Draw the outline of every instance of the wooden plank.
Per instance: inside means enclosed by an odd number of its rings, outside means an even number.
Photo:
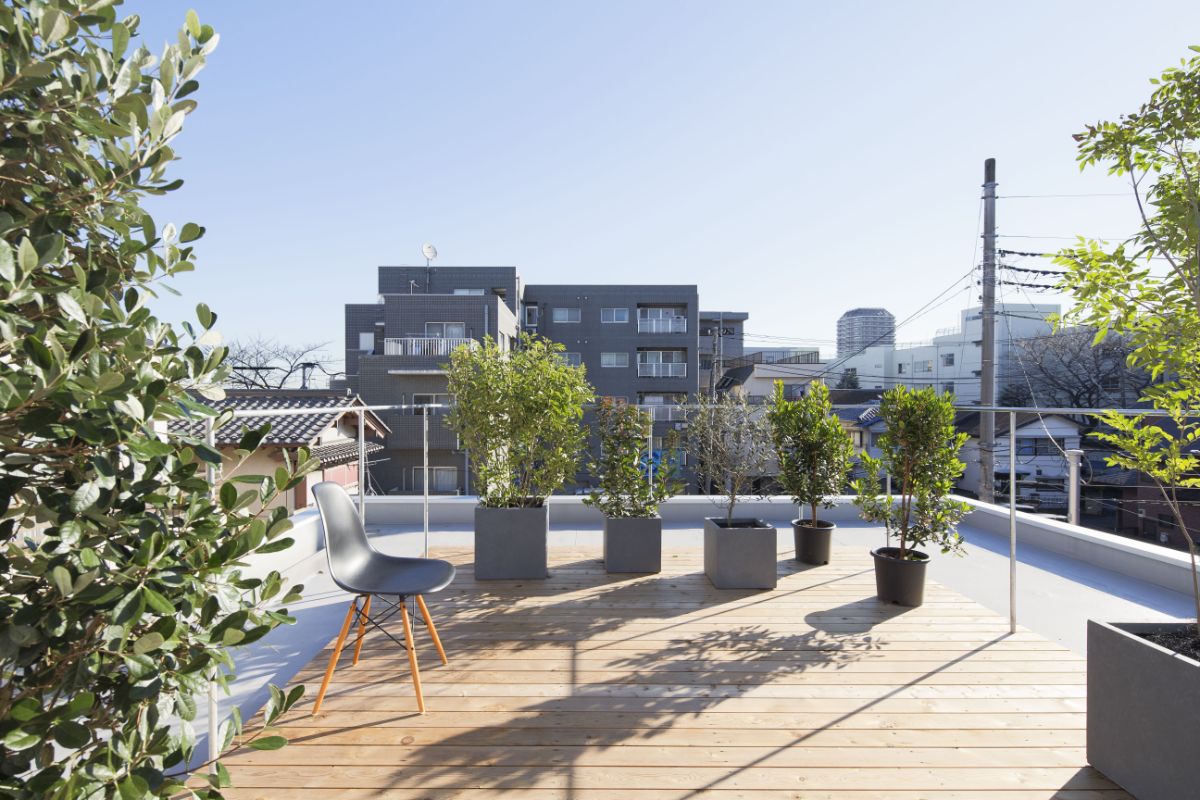
[[[1125,800],[1128,796],[1085,764],[1085,660],[1025,629],[1009,636],[1005,619],[943,587],[930,583],[926,606],[905,610],[877,603],[868,554],[857,549],[836,553],[831,567],[800,569],[781,551],[778,591],[720,591],[708,585],[697,553],[664,554],[665,573],[654,576],[607,576],[592,551],[551,551],[552,575],[547,581],[476,582],[470,574],[470,552],[455,548],[449,556],[463,567],[449,589],[427,599],[451,662],[440,666],[422,625],[415,630],[429,715],[417,715],[404,651],[375,630],[368,633],[357,667],[342,659],[319,716],[306,698],[273,729],[291,740],[281,751],[234,751],[225,759],[236,787],[229,798],[457,800],[505,794],[533,800],[670,800],[698,795],[715,800],[917,800],[1035,800]],[[297,683],[320,681],[328,649],[294,676]]]

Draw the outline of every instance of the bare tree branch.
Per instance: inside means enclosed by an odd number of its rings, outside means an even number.
[[[313,383],[312,376],[318,373],[328,377],[340,374],[333,369],[334,361],[323,349],[328,346],[328,342],[290,345],[257,336],[247,340],[236,340],[230,343],[227,360],[231,367],[231,373],[226,385],[232,388],[251,389],[317,388]],[[327,380],[321,379],[320,384],[326,384]]]

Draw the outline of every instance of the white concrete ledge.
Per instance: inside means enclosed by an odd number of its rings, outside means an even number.
[[[1069,558],[1172,590],[1190,595],[1193,591],[1191,564],[1189,554],[1146,542],[1070,524],[1038,515],[1018,511],[1016,528],[1018,547],[1022,544],[1034,545]],[[1009,511],[1005,508],[988,504],[969,498],[962,498],[974,508],[965,521],[972,527],[1007,538],[1009,534]]]
[[[284,535],[293,539],[295,543],[290,547],[279,552],[264,554],[254,554],[245,559],[247,566],[242,570],[244,577],[263,578],[272,570],[278,570],[281,574],[294,580],[300,580],[312,573],[308,560],[324,550],[324,539],[319,513],[313,509],[300,512],[290,517],[294,527]]]

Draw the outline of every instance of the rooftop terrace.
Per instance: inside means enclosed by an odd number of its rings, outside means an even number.
[[[867,547],[882,543],[882,532],[854,520],[852,508],[839,508],[835,560],[826,567],[803,567],[792,560],[790,534],[779,535],[779,588],[768,592],[712,589],[702,574],[699,522],[667,518],[662,575],[610,576],[602,571],[599,526],[552,506],[551,576],[547,581],[475,582],[471,574],[471,524],[453,521],[467,499],[435,508],[430,553],[460,565],[454,585],[427,599],[451,663],[441,667],[424,629],[416,631],[428,715],[417,715],[404,652],[380,633],[368,632],[359,665],[345,653],[319,716],[311,716],[311,702],[348,600],[321,573],[311,576],[296,625],[256,645],[242,663],[238,702],[248,712],[261,703],[263,682],[307,683],[310,695],[280,726],[292,743],[278,751],[236,751],[227,757],[236,798],[463,798],[508,795],[525,798],[677,798],[702,792],[711,797],[796,798],[1116,798],[1129,796],[1086,765],[1084,629],[1087,617],[1125,620],[1185,617],[1190,600],[1162,585],[1023,542],[1017,584],[1021,627],[1009,633],[1007,542],[977,510],[962,528],[972,549],[966,558],[935,557],[925,606],[912,610],[878,603]],[[380,550],[419,555],[425,543],[419,526],[379,521],[411,512],[411,504],[388,498],[387,505],[367,506]],[[324,568],[319,551],[293,569]],[[777,502],[771,511],[778,525],[789,507]]]

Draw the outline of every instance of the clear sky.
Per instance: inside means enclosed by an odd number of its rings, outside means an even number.
[[[881,305],[903,320],[964,275],[975,259],[983,159],[997,157],[1001,195],[1120,193],[1124,185],[1098,171],[1078,172],[1071,135],[1087,123],[1132,110],[1150,94],[1149,79],[1200,42],[1200,2],[817,3],[813,2],[266,2],[138,0],[124,6],[143,15],[143,37],[156,53],[192,5],[222,38],[201,78],[200,105],[176,143],[184,189],[154,206],[161,221],[203,223],[198,270],[175,283],[184,298],[163,298],[159,313],[176,320],[202,299],[218,311],[226,339],[260,335],[291,343],[327,342],[340,360],[344,303],[374,301],[377,264],[420,264],[423,241],[437,245],[440,265],[516,265],[527,282],[696,283],[703,308],[749,311],[747,346],[804,339],[830,348],[838,315],[856,305]],[[1001,199],[998,216],[1003,248],[1043,251],[1068,240],[1018,237],[1125,236],[1136,222],[1127,196]],[[976,289],[968,278],[952,297],[897,332],[900,340],[919,340],[953,323]]]

